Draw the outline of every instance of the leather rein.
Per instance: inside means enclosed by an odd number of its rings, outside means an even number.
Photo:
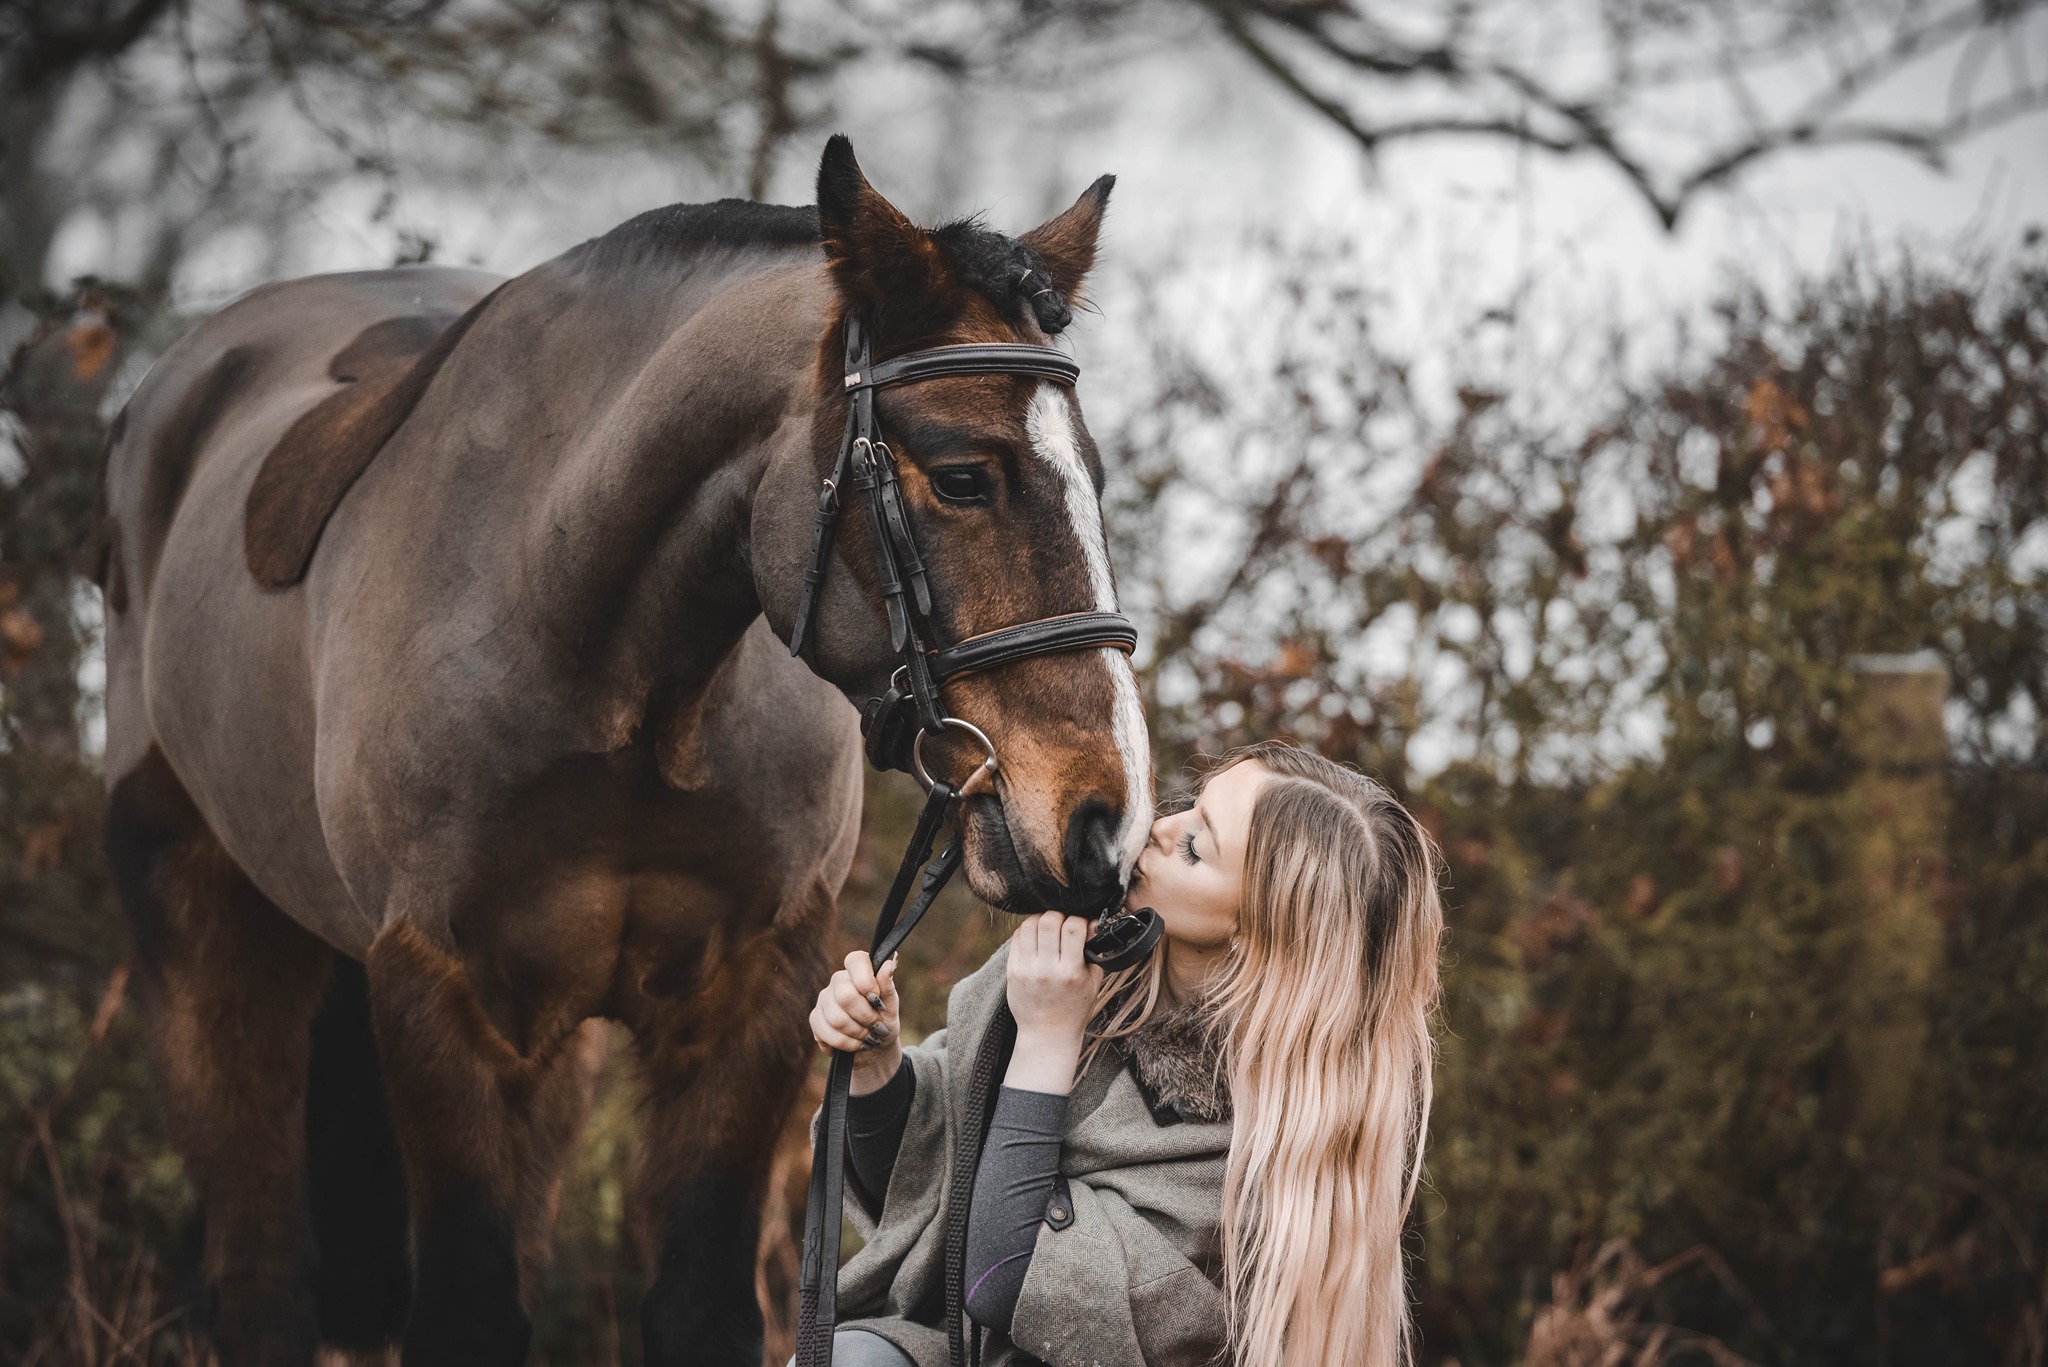
[[[789,645],[796,657],[815,641],[818,606],[847,493],[861,494],[868,510],[875,564],[894,650],[901,660],[885,693],[864,703],[862,725],[866,758],[877,769],[910,772],[926,790],[927,800],[877,920],[869,954],[877,966],[895,953],[959,868],[964,848],[957,825],[941,851],[932,853],[941,829],[954,821],[960,795],[982,777],[993,779],[998,767],[994,745],[978,727],[945,711],[939,691],[947,681],[1036,656],[1107,647],[1132,652],[1137,640],[1134,625],[1119,612],[1076,612],[1010,625],[941,647],[933,618],[929,575],[919,551],[892,451],[878,432],[873,398],[879,388],[957,376],[1003,374],[1033,376],[1072,387],[1080,372],[1074,360],[1053,348],[1019,344],[960,344],[924,349],[875,364],[867,330],[856,313],[846,320],[844,392],[850,395],[845,430],[832,472],[819,489],[812,554],[803,579]],[[846,1127],[853,1054],[834,1053],[815,1140],[800,1275],[796,1367],[831,1367],[846,1151]],[[1140,962],[1156,945],[1162,926],[1150,910],[1106,915],[1089,944],[1088,957],[1110,972]],[[986,755],[980,768],[957,788],[929,774],[921,751],[926,735],[957,729],[977,740]],[[961,1257],[949,1228],[946,1303],[950,1352],[957,1363],[963,1354],[962,1298],[957,1271]],[[964,1208],[955,1220],[964,1239]]]

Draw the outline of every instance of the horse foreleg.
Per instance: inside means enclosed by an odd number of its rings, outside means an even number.
[[[740,944],[688,1000],[659,1003],[635,1032],[652,1099],[638,1206],[654,1223],[641,1233],[652,1255],[652,1279],[641,1310],[647,1367],[754,1367],[762,1361],[764,1323],[755,1285],[761,1211],[776,1144],[814,1053],[803,1023],[808,1004],[824,977],[827,904],[778,917],[775,928]]]
[[[312,1279],[313,1245],[305,1191],[305,1117],[310,1031],[335,954],[263,897],[221,847],[160,755],[153,750],[111,793],[107,843],[116,883],[134,929],[156,1069],[172,1136],[199,1198],[211,1337],[224,1367],[310,1363],[318,1340]]]
[[[524,1360],[531,1334],[530,1310],[551,1235],[552,1199],[561,1163],[587,1112],[594,1055],[587,1025],[524,1055],[491,1023],[460,960],[401,920],[380,935],[367,958],[372,1014],[411,1200],[415,1281],[402,1347],[406,1367],[509,1367]]]

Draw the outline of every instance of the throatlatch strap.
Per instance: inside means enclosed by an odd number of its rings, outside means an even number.
[[[807,1200],[806,1229],[800,1272],[796,1367],[830,1367],[836,1312],[836,1288],[844,1191],[847,1117],[853,1054],[837,1051],[833,1057],[819,1123]],[[929,909],[960,864],[963,849],[957,832],[935,859],[930,852],[938,834],[952,813],[955,791],[942,780],[933,787],[878,918],[871,946],[871,960],[878,965],[888,960]],[[905,908],[914,880],[918,892]]]
[[[801,657],[815,621],[818,598],[828,570],[845,489],[848,483],[855,431],[855,412],[850,404],[846,427],[832,476],[819,492],[811,560],[804,572],[789,648],[792,656]]]

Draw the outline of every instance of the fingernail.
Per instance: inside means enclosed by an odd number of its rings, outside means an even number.
[[[886,1042],[889,1037],[889,1031],[887,1026],[879,1022],[870,1026],[866,1036],[870,1042],[878,1045]]]
[[[884,999],[878,994],[872,993],[868,995],[867,1000],[871,1007],[878,1011],[883,1009],[884,1005]]]

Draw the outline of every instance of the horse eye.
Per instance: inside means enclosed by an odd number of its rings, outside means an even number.
[[[933,486],[943,500],[953,503],[985,503],[990,501],[992,491],[989,481],[981,470],[971,467],[951,467],[935,471],[932,476]]]

